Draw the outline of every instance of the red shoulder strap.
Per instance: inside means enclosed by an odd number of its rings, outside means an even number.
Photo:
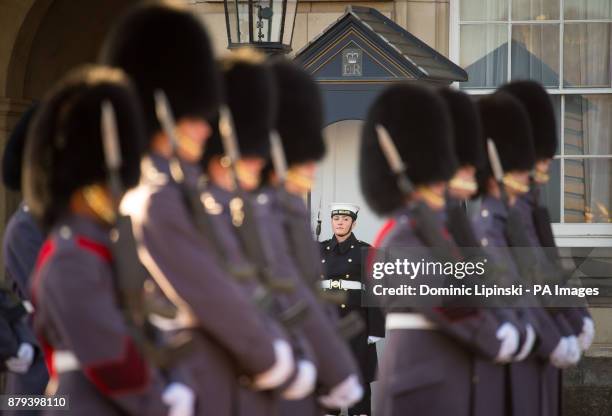
[[[383,225],[377,234],[374,241],[372,245],[375,248],[379,248],[379,247],[387,236],[395,226],[397,222],[395,218],[391,218]]]
[[[76,244],[80,247],[100,257],[105,261],[110,262],[112,259],[112,255],[108,247],[100,243],[86,237],[80,236],[77,235],[75,238]]]
[[[31,292],[32,302],[35,306],[37,302],[37,297],[38,289],[40,285],[40,275],[39,271],[48,261],[51,257],[55,251],[55,243],[53,239],[49,238],[43,244],[40,250],[35,264],[34,273]]]
[[[377,234],[371,247],[368,251],[367,262],[366,260],[367,270],[371,270],[373,264],[376,251],[380,246],[384,240],[392,230],[398,222],[393,218],[391,218],[383,225]]]

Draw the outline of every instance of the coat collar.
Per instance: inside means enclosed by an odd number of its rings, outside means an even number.
[[[355,236],[354,232],[351,232],[350,236],[342,242],[338,242],[335,235],[332,237],[329,248],[333,251],[337,246],[339,253],[344,254],[350,250],[351,248],[359,243]]]
[[[110,246],[110,232],[111,228],[102,224],[80,215],[72,214],[68,214],[61,219],[52,229],[51,234],[58,234],[64,238],[75,236],[83,237],[106,246]]]

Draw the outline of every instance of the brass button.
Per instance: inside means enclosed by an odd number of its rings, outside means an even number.
[[[352,262],[352,259],[350,258],[349,257],[348,262]]]
[[[348,274],[347,273],[345,277],[347,278],[350,278],[350,275]]]
[[[345,308],[347,306],[345,304],[341,304],[341,308]]]
[[[66,240],[70,239],[72,235],[72,233],[71,229],[67,226],[62,226],[59,231],[60,237]]]
[[[325,248],[328,250],[330,250],[330,247],[328,246]]]
[[[351,245],[350,248],[353,249],[354,247],[354,245]]]

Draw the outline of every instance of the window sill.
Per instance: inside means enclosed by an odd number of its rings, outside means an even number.
[[[596,224],[582,223],[569,224],[567,223],[554,223],[552,227],[558,247],[612,247],[612,224],[600,223]]]

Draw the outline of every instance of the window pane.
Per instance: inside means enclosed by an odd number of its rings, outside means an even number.
[[[559,87],[559,25],[555,24],[518,24],[512,26],[512,54],[511,77],[513,80],[520,79],[532,79],[538,81],[546,86],[555,87]]]
[[[606,223],[610,222],[610,211],[612,204],[611,182],[612,160],[608,159],[564,159],[565,174],[564,205],[564,216],[565,222],[571,222]]]
[[[566,155],[601,155],[612,154],[612,95],[567,95],[565,99],[565,137],[564,150]]]
[[[460,3],[460,20],[465,21],[474,21],[493,20],[497,21],[502,20],[507,20],[508,0],[488,0],[484,2],[481,0],[462,0]]]
[[[512,20],[559,20],[559,0],[512,0]]]
[[[564,30],[564,85],[570,87],[610,87],[611,82],[610,63],[611,23],[566,23]]]
[[[561,155],[561,95],[549,95],[552,102],[554,111],[557,130],[557,135],[559,142],[556,150],[555,155]]]
[[[542,188],[540,196],[541,203],[547,207],[550,214],[551,222],[560,222],[560,193],[561,189],[560,176],[560,169],[561,159],[553,159],[549,172],[550,178],[549,182]]]
[[[253,3],[253,40],[257,42],[280,42],[280,31],[282,23],[282,11],[283,5],[281,0],[266,0]]]
[[[476,88],[480,87],[493,88],[507,81],[507,71],[508,43],[507,24],[474,24],[472,25],[461,25],[460,65],[468,72],[468,81],[460,85],[464,88]]]
[[[564,15],[565,19],[573,20],[600,19],[605,19],[612,18],[612,2],[609,0],[565,0],[564,5]]]
[[[245,43],[250,41],[249,22],[249,13],[248,2],[245,0],[238,0],[238,39],[231,38],[233,42],[241,43]]]

